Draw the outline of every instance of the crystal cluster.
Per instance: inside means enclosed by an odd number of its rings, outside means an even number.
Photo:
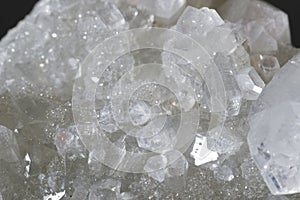
[[[285,13],[262,1],[253,0],[75,0],[40,0],[31,13],[0,41],[0,199],[53,199],[87,200],[110,199],[125,200],[146,199],[299,199],[300,188],[299,132],[300,99],[298,93],[298,84],[300,57],[296,48],[292,47],[289,30],[288,18]],[[274,196],[272,195],[294,194],[290,196]]]

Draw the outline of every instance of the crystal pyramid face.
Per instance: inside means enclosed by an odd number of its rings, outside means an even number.
[[[300,54],[291,44],[287,14],[262,1],[251,0],[86,0],[40,0],[29,15],[0,40],[0,200],[23,199],[53,199],[87,200],[110,199],[123,200],[148,199],[299,199],[300,188],[299,175],[300,160],[299,137],[299,117],[300,113],[299,76]],[[294,194],[285,198],[284,194]]]

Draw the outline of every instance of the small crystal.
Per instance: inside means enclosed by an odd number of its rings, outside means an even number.
[[[159,156],[154,156],[149,158],[146,163],[144,167],[144,169],[148,174],[151,177],[159,182],[163,182],[165,178],[166,172],[167,163],[167,159],[166,157],[162,155],[157,155]]]
[[[246,68],[245,68],[239,71],[237,75],[235,76],[240,89],[241,89],[242,93],[244,99],[249,100],[257,100],[265,85],[257,73],[254,68],[250,67]]]
[[[114,120],[111,107],[110,105],[106,105],[100,110],[99,119],[99,123],[102,129],[110,133],[117,131],[118,129],[116,122]]]
[[[234,179],[234,176],[232,171],[228,166],[224,165],[222,166],[217,168],[214,172],[214,176],[219,179],[222,180],[226,181],[230,181]]]
[[[211,9],[205,8],[198,9],[190,6],[188,6],[178,20],[176,27],[177,30],[194,38],[201,37],[205,37],[207,33],[214,29],[215,27],[223,24],[224,22],[222,19],[215,10]]]
[[[188,163],[184,155],[176,150],[172,150],[164,154],[168,161],[167,171],[166,176],[166,185],[173,191],[181,191],[185,188],[186,184],[186,179],[188,168]]]
[[[184,9],[186,2],[186,0],[156,0],[150,1],[144,0],[140,0],[137,6],[140,10],[144,10],[150,13],[155,15],[156,19],[157,22],[168,25],[174,23]]]
[[[222,131],[221,134],[217,134],[219,133],[210,136],[207,140],[208,146],[209,149],[215,152],[217,152],[221,154],[226,154],[230,155],[231,154],[235,154],[240,148],[243,142],[242,143],[241,139],[235,136],[233,131],[228,127],[225,126]]]
[[[273,77],[276,72],[280,69],[280,66],[278,61],[276,57],[272,56],[257,54],[251,56],[251,63],[254,67],[260,76],[265,82],[265,83],[269,83]]]
[[[117,198],[120,194],[121,182],[117,180],[113,179],[103,179],[99,181],[94,183],[90,188],[89,191],[89,200],[102,199],[106,200],[113,199],[117,199]]]
[[[75,126],[71,126],[66,129],[60,128],[57,130],[55,135],[54,142],[59,153],[63,156],[68,152],[70,151],[74,151],[78,153],[83,152],[84,150],[83,144],[81,142],[78,135],[77,134],[76,128]]]
[[[147,129],[143,130],[143,132],[139,132],[142,134],[139,134],[137,140],[139,148],[140,147],[147,150],[157,152],[161,152],[166,151],[172,149],[175,144],[176,138],[176,132],[172,128],[166,129],[161,130],[156,133],[155,134],[155,129],[150,129],[150,131],[147,127]],[[149,137],[149,130],[150,132],[150,133],[154,131],[154,133],[151,134],[154,135]]]
[[[137,126],[142,125],[148,122],[151,116],[151,112],[150,107],[146,102],[142,101],[137,101],[135,102],[131,102],[129,106],[129,114],[131,118],[133,125]]]
[[[230,116],[235,116],[239,114],[241,103],[242,96],[241,91],[234,76],[235,72],[235,69],[232,62],[230,58],[222,54],[218,53],[217,54],[214,59],[215,62],[218,67],[223,79],[227,101],[227,115]]]

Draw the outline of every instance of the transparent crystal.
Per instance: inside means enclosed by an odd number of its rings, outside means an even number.
[[[137,6],[140,10],[144,10],[154,15],[157,22],[160,23],[168,25],[174,23],[181,13],[185,7],[186,1],[187,0],[154,0],[150,2],[151,1],[144,0],[140,0]]]
[[[228,166],[224,165],[220,167],[218,167],[218,168],[214,170],[214,176],[219,179],[222,180],[226,181],[230,181],[234,179],[234,176],[232,171]]]
[[[252,65],[263,80],[267,83],[269,83],[273,77],[276,72],[280,69],[280,66],[278,61],[276,57],[272,56],[257,54],[251,56],[251,63]]]
[[[297,55],[283,67],[278,72],[267,86],[259,98],[252,107],[252,111],[250,117],[250,131],[248,135],[248,142],[250,150],[256,164],[260,170],[272,194],[288,194],[300,192],[300,187],[298,183],[299,176],[298,170],[299,166],[298,141],[298,129],[300,109],[298,91],[298,76],[300,72],[299,69],[299,55]]]
[[[117,131],[119,129],[116,122],[115,121],[113,117],[111,106],[110,104],[106,104],[99,112],[99,123],[102,129],[110,133]]]
[[[129,106],[129,114],[131,118],[133,125],[142,125],[146,123],[150,120],[151,116],[151,110],[149,105],[147,105],[147,103],[143,101],[134,101],[136,102],[131,102]]]
[[[156,156],[150,157],[147,161],[144,167],[144,169],[147,173],[148,171],[148,175],[159,182],[163,182],[165,180],[166,170],[166,169],[168,162],[166,157],[162,155],[158,155]]]
[[[235,132],[228,127],[224,127],[221,133],[212,135],[207,139],[208,147],[211,150],[218,153],[223,154],[228,154],[228,155],[236,153],[238,151],[242,144],[243,143],[240,138],[235,136],[234,133]]]
[[[54,139],[54,143],[59,153],[63,156],[68,152],[72,152],[78,154],[83,152],[84,151],[84,147],[80,140],[79,135],[78,137],[77,131],[75,126],[71,126],[67,128],[61,128],[57,129]]]
[[[256,118],[257,121],[251,121],[251,128],[248,137],[248,141],[252,155],[259,169],[260,169],[266,183],[273,194],[289,194],[299,192],[299,186],[298,181],[299,177],[298,173],[299,163],[299,155],[297,150],[298,148],[299,138],[297,134],[299,128],[298,123],[299,125],[300,104],[295,102],[285,102],[262,112]]]
[[[241,104],[242,96],[241,91],[234,76],[236,72],[233,64],[230,58],[218,52],[214,59],[215,62],[218,67],[223,79],[223,82],[225,87],[225,91],[227,100],[227,115],[230,116],[235,116],[239,114]]]
[[[235,76],[240,89],[241,89],[242,93],[244,99],[249,100],[256,100],[259,96],[265,86],[265,84],[253,67],[249,67],[239,71],[237,75]]]
[[[162,130],[155,133],[156,130],[154,129],[144,129],[142,133],[141,131],[137,138],[138,146],[140,147],[147,150],[157,152],[161,152],[169,150],[173,148],[176,143],[176,133],[174,129],[170,128],[166,129],[167,128],[162,129]],[[150,136],[149,138],[149,131],[152,132],[154,131],[153,136]]]

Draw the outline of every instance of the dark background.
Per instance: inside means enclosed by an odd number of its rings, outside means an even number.
[[[29,13],[34,5],[38,0],[1,0],[0,7],[0,39],[6,34],[8,30],[14,27],[20,20],[24,18],[25,15]],[[268,2],[286,12],[289,16],[291,31],[293,45],[300,48],[300,7],[297,6],[300,2],[296,0],[265,0]]]

